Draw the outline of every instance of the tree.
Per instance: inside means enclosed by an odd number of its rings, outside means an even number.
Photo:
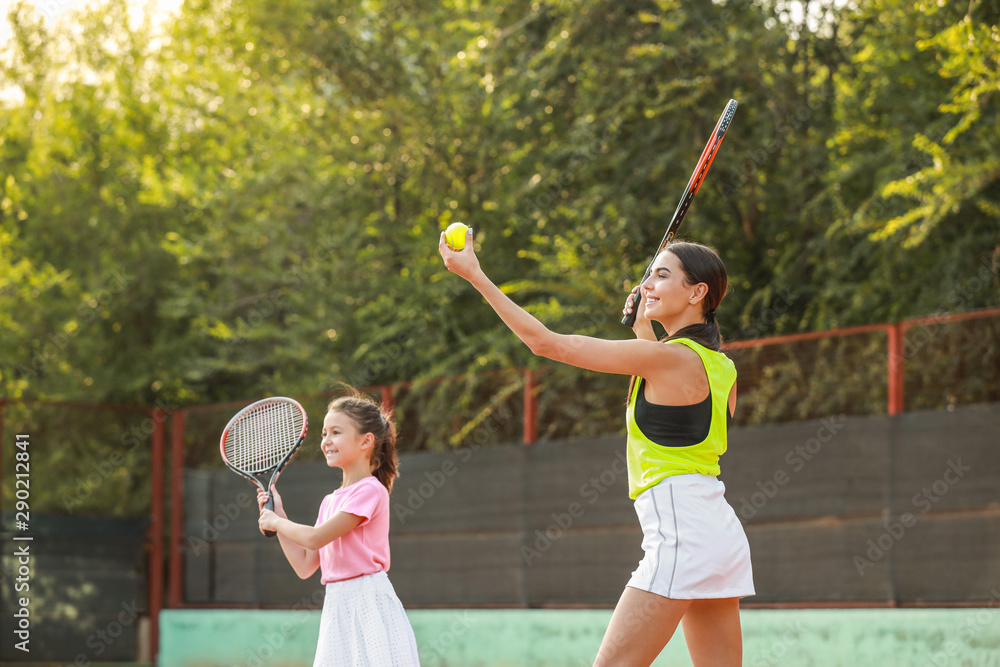
[[[972,3],[970,13],[955,5],[882,0],[862,3],[846,17],[848,59],[837,74],[837,129],[830,141],[831,159],[824,191],[810,203],[809,215],[832,222],[829,233],[811,243],[808,254],[816,257],[814,281],[821,289],[809,307],[807,319],[815,328],[884,320],[948,311],[963,311],[997,302],[998,227],[996,214],[997,178],[995,156],[997,114],[995,16]]]

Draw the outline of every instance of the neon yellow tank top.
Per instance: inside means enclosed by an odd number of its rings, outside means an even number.
[[[678,447],[665,447],[652,442],[642,431],[635,421],[635,409],[636,399],[643,384],[640,377],[636,379],[629,400],[626,414],[627,430],[627,462],[630,498],[634,499],[641,493],[668,477],[676,475],[694,473],[716,476],[720,473],[719,458],[727,449],[728,398],[736,379],[735,365],[726,355],[709,349],[689,339],[680,338],[672,340],[666,344],[682,344],[695,351],[701,358],[708,376],[711,401],[711,421],[708,435],[702,442],[688,446]]]

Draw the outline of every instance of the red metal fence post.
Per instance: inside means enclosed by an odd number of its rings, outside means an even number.
[[[524,444],[530,444],[536,441],[538,432],[537,423],[537,411],[538,407],[537,386],[534,376],[530,370],[524,370],[524,413],[523,436]]]
[[[165,427],[166,415],[162,409],[157,408],[150,412],[153,423],[153,429],[151,445],[151,486],[150,561],[149,584],[150,646],[154,662],[158,653],[158,617],[163,605],[163,594],[164,572],[163,563],[164,453]]]
[[[168,600],[170,608],[180,608],[183,604],[182,586],[183,532],[183,479],[184,441],[186,421],[186,411],[178,410],[173,413],[171,427],[172,442],[171,459],[171,519],[169,561],[169,585]]]
[[[394,399],[392,387],[391,385],[383,385],[381,388],[381,403],[384,409],[388,411],[392,414],[394,414]]]
[[[900,414],[904,411],[905,402],[904,387],[905,360],[903,350],[904,329],[902,323],[894,323],[889,325],[887,330],[888,336],[888,414],[892,416]]]

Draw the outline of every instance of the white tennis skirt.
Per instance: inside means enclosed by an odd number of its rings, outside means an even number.
[[[725,485],[715,477],[698,474],[670,476],[639,495],[634,504],[643,532],[642,548],[645,554],[626,585],[665,597],[677,599],[710,599],[751,596],[755,594],[753,583],[749,546],[744,530],[735,513],[724,497]]]
[[[419,658],[414,635],[403,608],[386,573],[381,572],[327,584],[314,667],[419,667]]]

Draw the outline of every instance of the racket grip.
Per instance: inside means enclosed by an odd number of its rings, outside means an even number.
[[[263,508],[269,510],[273,511],[274,505],[273,497],[269,496],[267,501],[264,503]],[[276,533],[275,531],[265,530],[264,535],[269,538],[275,537]]]
[[[626,315],[622,319],[620,323],[630,328],[633,328],[637,315],[637,306],[638,292],[637,292],[629,296],[629,302],[632,306],[632,312]]]

